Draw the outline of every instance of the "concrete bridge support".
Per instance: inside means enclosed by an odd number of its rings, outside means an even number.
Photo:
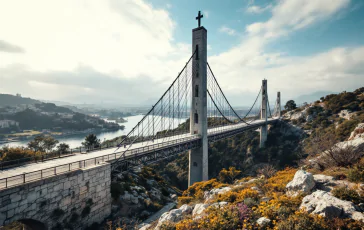
[[[262,95],[261,114],[261,119],[265,119],[266,123],[267,122],[268,114],[268,109],[267,98],[268,100],[267,93],[267,80],[263,80],[262,83]],[[264,125],[260,127],[260,148],[263,148],[267,139],[267,124]]]
[[[8,224],[12,222],[17,221],[35,229],[51,229],[55,227],[59,229],[64,229],[72,227],[74,229],[83,229],[91,225],[95,222],[101,223],[111,212],[111,196],[110,192],[111,174],[111,168],[109,163],[104,163],[95,167],[77,170],[62,174],[8,188],[0,191],[0,226]]]
[[[208,151],[207,128],[207,30],[203,27],[199,27],[192,30],[192,52],[196,52],[192,62],[192,94],[190,120],[190,130],[191,134],[199,134],[202,138],[202,147],[190,150],[189,153],[189,169],[188,184],[189,186],[196,182],[204,180],[208,180]]]

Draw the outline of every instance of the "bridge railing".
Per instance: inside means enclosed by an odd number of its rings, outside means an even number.
[[[9,168],[32,163],[43,162],[49,160],[53,160],[57,158],[65,157],[83,153],[87,153],[118,147],[118,144],[114,143],[107,142],[96,146],[86,147],[83,146],[70,149],[70,150],[62,153],[56,152],[52,152],[40,155],[13,160],[5,161],[0,161],[0,170],[3,170]],[[174,130],[173,134],[176,135],[180,135],[185,134],[187,133],[183,131],[179,132],[175,132]],[[171,135],[167,135],[165,136],[161,135],[160,137],[155,137],[155,139],[162,138],[167,138]],[[136,142],[134,143],[138,143],[140,142]]]
[[[92,158],[69,163],[61,165],[26,173],[0,179],[0,189],[7,188],[26,183],[42,179],[77,170],[87,168],[98,165],[104,162],[109,161],[115,160],[125,155],[126,160],[127,159],[139,154],[158,149],[168,146],[181,143],[186,142],[200,138],[197,134],[193,136],[185,137],[183,138],[155,144],[141,147],[125,151],[120,151],[118,152]]]

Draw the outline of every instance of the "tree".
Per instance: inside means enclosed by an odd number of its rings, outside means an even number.
[[[286,105],[283,107],[288,111],[289,111],[293,110],[297,108],[296,103],[295,104],[294,100],[290,100],[288,101],[287,101]]]
[[[82,145],[86,147],[88,149],[97,147],[101,144],[100,139],[97,139],[97,136],[94,134],[90,134],[85,137],[85,141],[81,143],[83,144]]]
[[[57,147],[57,151],[59,154],[60,155],[68,152],[70,147],[69,146],[68,144],[64,143],[60,143]]]
[[[34,151],[36,152],[38,151],[43,152],[50,151],[55,147],[58,142],[58,140],[54,139],[52,136],[38,135],[33,140],[28,143],[28,147]]]

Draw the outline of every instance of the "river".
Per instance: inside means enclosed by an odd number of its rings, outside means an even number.
[[[94,132],[101,141],[112,139],[123,135],[127,135],[137,124],[143,117],[145,115],[134,115],[136,116],[123,117],[128,121],[124,123],[118,123],[125,126],[124,130],[111,131],[107,132]],[[65,137],[56,137],[57,140],[61,143],[67,143],[70,147],[71,148],[75,148],[81,146],[81,144],[84,140],[87,134],[75,134],[77,135],[73,135]],[[27,140],[20,141],[14,142],[12,142],[4,144],[0,144],[0,148],[6,145],[11,147],[22,146],[26,146],[27,144],[31,139]],[[185,119],[179,119],[178,122],[176,118],[175,117],[175,122],[177,123],[181,123],[185,121]],[[157,128],[156,127],[156,132],[161,130]],[[167,119],[169,118],[164,118]]]

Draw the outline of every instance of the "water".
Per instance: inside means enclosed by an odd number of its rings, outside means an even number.
[[[137,124],[143,117],[145,115],[135,115],[137,116],[132,116],[126,117],[124,118],[128,121],[124,123],[118,123],[125,126],[124,130],[111,131],[107,132],[94,132],[101,141],[108,140],[124,135],[127,135]],[[78,134],[70,136],[64,137],[54,137],[61,143],[67,143],[70,147],[71,148],[75,148],[81,146],[81,144],[84,140],[86,135],[88,134],[85,133],[83,134]],[[0,144],[0,148],[1,147],[6,145],[11,147],[26,146],[28,142],[33,139],[27,139],[29,140],[24,140],[16,142],[12,142],[4,144]],[[181,123],[185,121],[185,119],[176,119],[175,117],[175,123]],[[162,131],[161,130],[156,127],[155,132],[160,131]],[[163,118],[167,121],[169,119],[167,118]]]

